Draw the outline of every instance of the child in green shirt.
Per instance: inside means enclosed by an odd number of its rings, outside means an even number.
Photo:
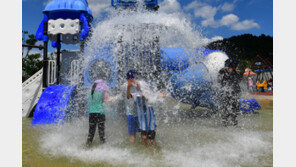
[[[105,142],[104,132],[105,128],[105,109],[103,103],[106,102],[114,100],[111,98],[106,98],[106,93],[107,87],[104,81],[105,80],[100,79],[95,81],[89,94],[89,134],[87,140],[87,146],[91,145],[92,142],[95,134],[96,126],[98,123],[98,128],[100,140],[101,144]]]

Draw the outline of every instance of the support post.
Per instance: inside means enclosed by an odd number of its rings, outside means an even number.
[[[80,44],[80,51],[83,56],[84,52],[85,41],[81,41]],[[83,28],[83,23],[84,22],[80,21],[80,32]]]
[[[159,40],[159,36],[157,36],[156,35],[155,40],[153,44],[156,49],[156,52],[152,54],[155,54],[154,59],[155,57],[154,63],[156,64],[154,64],[156,71],[154,71],[154,77],[156,78],[157,82],[157,87],[159,90],[164,87],[163,77],[162,79],[160,75],[161,73],[161,67],[160,69],[161,59],[160,51]]]
[[[81,41],[80,42],[80,53],[82,56],[81,61],[84,61],[84,57],[85,45],[85,40]],[[81,71],[80,70],[79,76],[81,79],[78,84],[77,86],[80,88],[83,87],[84,81],[84,75],[82,74],[85,74]],[[83,24],[81,20],[80,23],[80,32],[83,28]],[[81,63],[80,61],[79,68],[80,69],[81,67]]]
[[[82,80],[78,81],[77,88],[80,90],[84,90],[83,86],[84,84],[84,74],[83,70],[79,70],[79,74],[78,74],[80,79]],[[81,67],[81,65],[84,60],[84,55],[85,41],[80,41],[80,53],[82,56],[80,64],[79,62],[79,66],[78,68],[80,69]],[[83,111],[87,110],[86,109],[86,107],[84,102],[79,102],[78,104],[79,112],[80,110],[79,115],[84,115],[84,113]],[[86,100],[87,96],[87,94],[83,93],[81,95],[80,93],[80,98],[84,100]],[[83,25],[81,20],[80,23],[80,32],[83,28]]]
[[[48,48],[48,41],[44,41],[43,50],[43,89],[44,89],[48,86],[47,82],[48,66],[48,60],[47,56]],[[44,23],[44,33],[43,31],[44,36],[47,36],[48,27],[48,23],[46,20]]]
[[[57,45],[58,43],[57,52],[57,56],[56,60],[57,64],[57,69],[56,74],[57,78],[56,78],[57,80],[56,81],[57,85],[60,84],[60,66],[61,68],[60,64],[60,60],[61,46],[61,41],[60,37],[61,39],[61,34],[57,34]]]
[[[80,44],[80,51],[82,55],[84,54],[85,42],[86,41],[81,41]]]

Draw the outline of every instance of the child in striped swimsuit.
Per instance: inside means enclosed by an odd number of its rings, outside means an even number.
[[[141,134],[143,145],[147,146],[147,140],[148,138],[151,142],[152,146],[156,146],[156,142],[155,138],[156,132],[156,122],[154,110],[152,106],[147,104],[146,98],[142,95],[136,95],[135,98],[136,103],[137,107],[138,116],[140,128],[139,126],[140,131],[141,129]]]

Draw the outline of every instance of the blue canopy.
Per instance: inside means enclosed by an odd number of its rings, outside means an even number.
[[[43,13],[49,13],[49,18],[52,19],[64,18],[65,19],[69,18],[76,19],[74,18],[79,18],[80,13],[83,12],[85,15],[89,23],[90,22],[93,20],[92,12],[88,6],[88,2],[85,0],[52,0],[49,4],[48,3],[43,11]]]

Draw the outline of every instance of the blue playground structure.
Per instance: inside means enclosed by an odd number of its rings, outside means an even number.
[[[67,85],[60,85],[60,63],[61,43],[70,44],[75,44],[80,43],[81,52],[84,52],[84,42],[89,35],[91,23],[93,19],[92,13],[88,6],[88,2],[85,0],[53,0],[47,4],[43,12],[44,17],[40,24],[36,34],[36,39],[44,42],[43,50],[44,64],[43,69],[42,86],[44,90],[36,106],[32,124],[55,124],[64,122],[67,106],[75,88],[75,86]],[[55,85],[48,86],[48,79],[52,76],[48,76],[48,59],[47,57],[48,41],[52,41],[52,47],[57,48],[56,68],[57,67],[56,73],[57,79]]]
[[[44,17],[40,24],[36,34],[36,39],[46,41],[48,41],[48,35],[44,33],[44,32],[48,31],[45,29],[52,28],[56,28],[67,29],[66,24],[62,23],[59,25],[52,25],[52,27],[44,26],[49,20],[53,20],[62,19],[64,20],[69,19],[73,20],[78,19],[82,22],[81,23],[82,28],[80,32],[80,41],[85,40],[89,33],[89,23],[91,23],[93,19],[93,17],[89,8],[86,0],[53,0],[47,5],[43,11]],[[53,40],[52,46],[56,48],[60,47],[55,38],[55,40]],[[69,25],[72,26],[74,25]]]
[[[74,96],[75,86],[67,85],[60,85],[59,81],[60,65],[60,55],[61,43],[71,43],[73,44],[81,42],[81,53],[87,53],[88,49],[84,52],[84,41],[89,35],[90,24],[93,18],[86,0],[52,0],[43,11],[44,17],[36,33],[36,38],[44,42],[44,51],[43,86],[44,90],[37,104],[34,114],[32,124],[53,124],[64,123],[70,99]],[[213,87],[213,78],[210,77],[207,65],[201,62],[210,56],[214,56],[218,53],[223,56],[228,57],[224,52],[216,50],[198,49],[187,53],[184,48],[178,47],[158,47],[160,53],[150,63],[157,68],[156,75],[162,72],[168,73],[168,82],[171,87],[168,90],[173,98],[181,102],[189,104],[193,106],[198,106],[210,108],[216,111],[219,101],[219,97]],[[93,59],[88,62],[88,66],[84,70],[84,76],[83,84],[84,88],[90,88],[96,78],[97,74],[101,76],[108,82],[108,86],[112,88],[119,86],[118,79],[119,75],[116,66],[119,64],[114,59],[111,47],[113,47],[108,45],[96,54]],[[52,40],[52,46],[57,48],[57,83],[48,87],[47,82],[47,44],[48,40]],[[238,99],[240,103],[240,111],[245,112],[252,112],[261,108],[257,101],[253,99],[246,100]],[[137,4],[135,0],[111,0],[111,5],[117,9],[123,7],[131,7]],[[157,0],[145,0],[144,3],[148,9],[157,10],[158,6]],[[91,70],[92,68],[104,66],[105,71],[100,71],[100,69]],[[197,57],[197,60],[191,60],[192,57]],[[129,66],[127,60],[124,65]]]

